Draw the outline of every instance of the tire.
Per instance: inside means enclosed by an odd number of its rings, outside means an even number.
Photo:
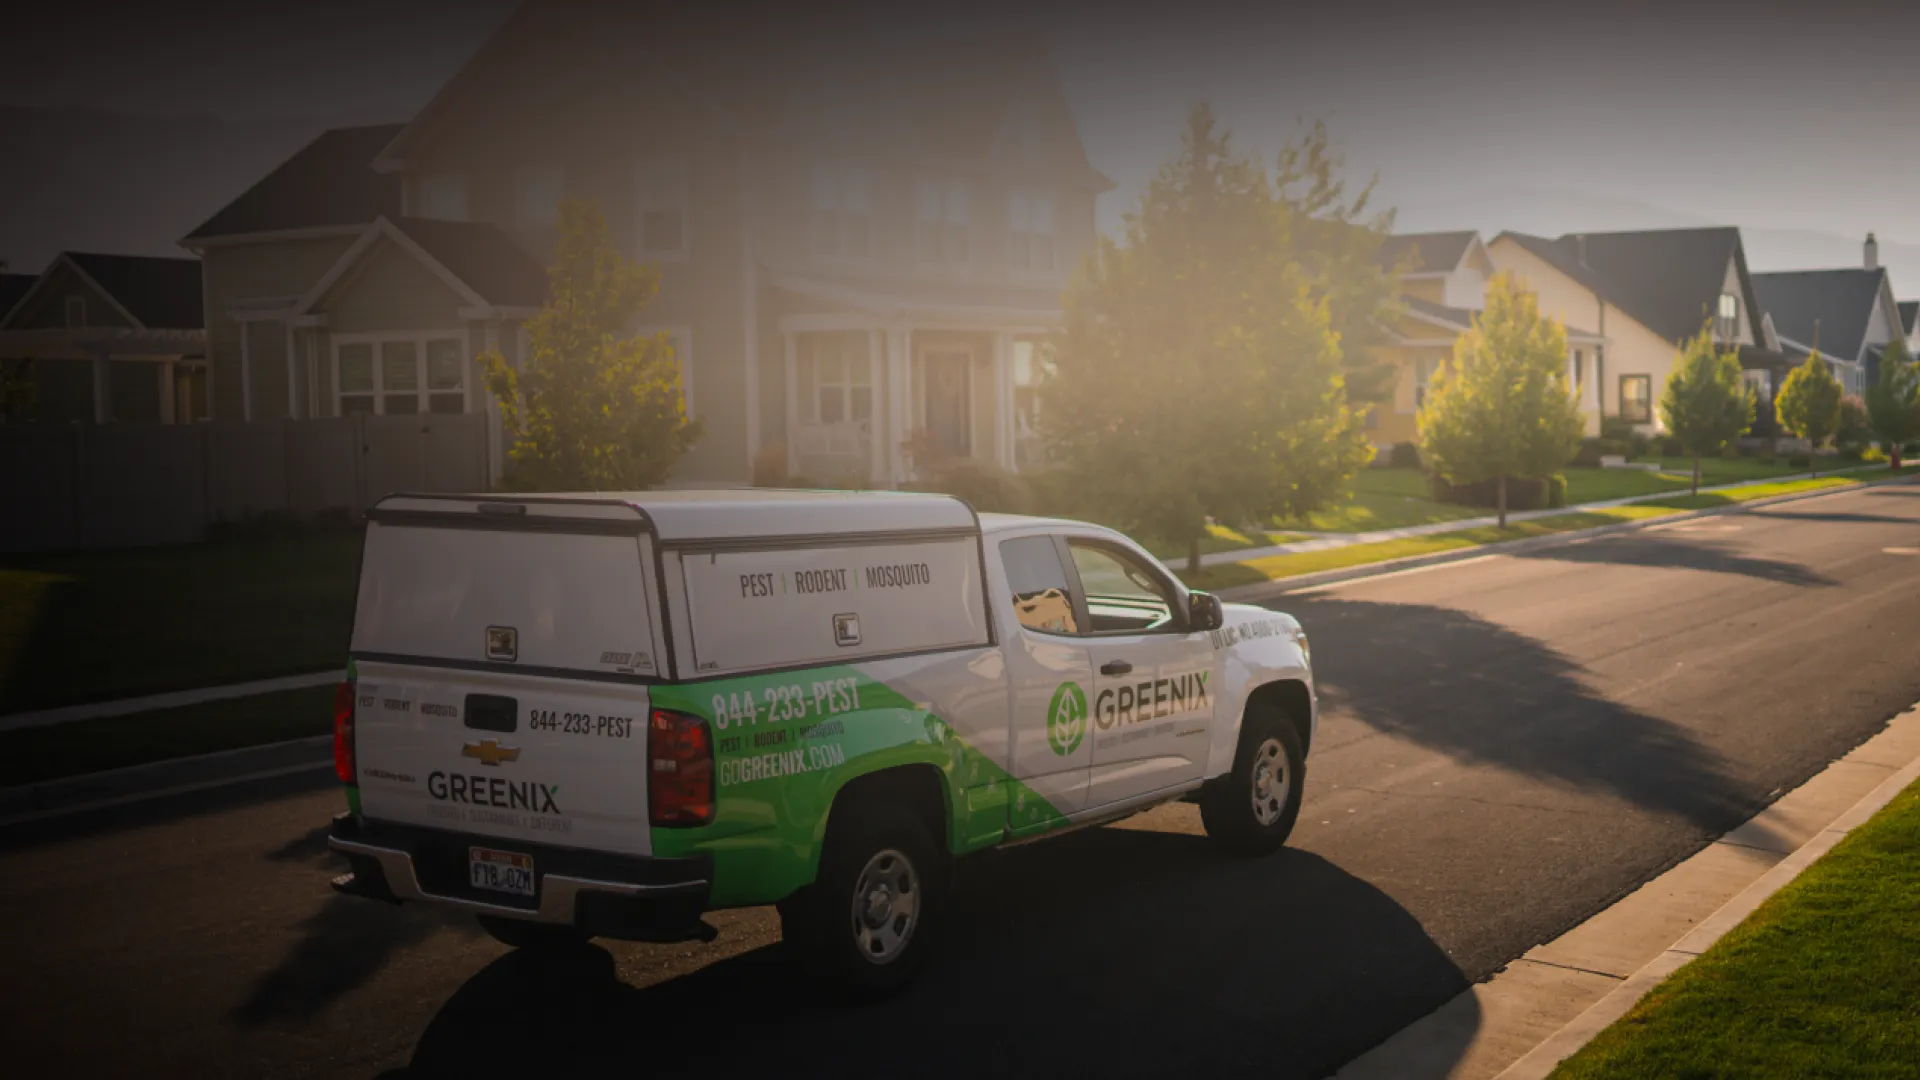
[[[944,925],[951,860],[919,817],[891,804],[857,804],[833,812],[814,883],[779,904],[783,937],[798,961],[814,974],[858,1000],[888,995],[902,989],[925,964]]]
[[[478,915],[477,919],[483,930],[500,943],[514,949],[542,952],[556,952],[580,947],[590,941],[590,937],[575,927],[535,922],[505,917]]]
[[[1205,790],[1200,805],[1203,825],[1210,839],[1226,851],[1244,855],[1266,855],[1282,847],[1296,824],[1301,804],[1305,764],[1297,732],[1284,715],[1264,711],[1246,716],[1232,772]]]

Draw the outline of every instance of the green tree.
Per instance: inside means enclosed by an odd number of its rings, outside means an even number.
[[[1050,373],[1041,384],[1043,433],[1068,485],[1108,521],[1160,540],[1187,544],[1189,570],[1199,569],[1199,544],[1209,518],[1234,522],[1307,514],[1343,494],[1346,482],[1369,458],[1361,414],[1349,408],[1329,284],[1296,255],[1297,212],[1279,199],[1265,167],[1236,152],[1206,105],[1189,116],[1179,156],[1162,167],[1127,218],[1122,239],[1103,238],[1065,295],[1066,324]]]
[[[1540,315],[1536,296],[1520,287],[1510,273],[1500,273],[1488,282],[1485,310],[1475,318],[1472,328],[1457,338],[1451,360],[1438,371],[1417,418],[1422,457],[1435,472],[1455,485],[1495,481],[1500,528],[1507,523],[1507,483],[1512,478],[1545,478],[1557,473],[1577,451],[1584,425],[1567,383],[1567,344],[1563,325]]]
[[[1815,349],[1802,365],[1790,372],[1783,383],[1776,400],[1777,415],[1780,425],[1797,437],[1807,439],[1815,450],[1839,428],[1843,388],[1833,375],[1828,361]],[[1810,456],[1812,475],[1817,477],[1817,456]]]
[[[1743,378],[1737,350],[1716,352],[1711,329],[1705,329],[1687,342],[1664,387],[1660,407],[1667,427],[1693,459],[1692,492],[1697,495],[1700,483],[1700,460],[1703,455],[1715,455],[1751,428],[1755,414],[1755,395]]]
[[[1907,352],[1903,343],[1895,338],[1883,350],[1878,378],[1867,390],[1866,403],[1870,427],[1881,440],[1894,470],[1902,468],[1902,450],[1907,443],[1920,437],[1920,369]]]
[[[666,335],[635,336],[629,328],[658,290],[658,271],[629,261],[609,244],[604,216],[592,202],[571,197],[561,204],[558,243],[549,276],[549,300],[528,324],[529,354],[516,371],[497,351],[479,357],[488,388],[500,405],[504,429],[510,439],[508,485],[521,490],[636,490],[656,486],[701,433],[698,423],[687,418],[679,364]]]

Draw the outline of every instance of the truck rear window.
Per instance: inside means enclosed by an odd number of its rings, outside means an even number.
[[[691,625],[694,674],[701,676],[851,660],[873,656],[987,645],[990,639],[982,589],[979,538],[971,536],[866,544],[772,547],[761,550],[687,551],[681,564]]]

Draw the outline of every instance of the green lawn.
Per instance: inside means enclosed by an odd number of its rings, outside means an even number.
[[[177,547],[0,558],[0,714],[343,667],[353,608],[360,538],[356,531],[214,542]]]
[[[1555,1070],[1554,1078],[1684,1078],[1920,1077],[1920,784],[1915,784],[1699,957],[1664,981],[1620,1020]]]
[[[86,773],[331,733],[333,687],[317,687],[131,715],[0,733],[0,788],[35,783]]]
[[[1347,533],[1390,529],[1485,516],[1486,509],[1435,502],[1430,496],[1430,488],[1424,475],[1418,469],[1366,468],[1354,477],[1351,484],[1353,495],[1346,503],[1311,515],[1303,519],[1277,522],[1277,527],[1284,530]]]
[[[1568,483],[1567,502],[1571,505],[1656,494],[1690,489],[1692,459],[1678,458],[1654,458],[1662,466],[1658,472],[1631,469],[1569,468],[1564,471]],[[1809,469],[1787,466],[1782,463],[1766,463],[1753,459],[1703,458],[1701,462],[1701,486],[1706,487],[1786,477],[1809,476]]]

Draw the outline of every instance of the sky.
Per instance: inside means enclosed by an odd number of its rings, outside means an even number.
[[[1121,183],[1100,208],[1110,229],[1173,145],[1185,109],[1208,99],[1248,151],[1271,155],[1303,120],[1327,119],[1356,179],[1378,176],[1378,203],[1396,207],[1402,229],[1565,230],[1740,224],[1756,269],[1858,264],[1863,234],[1874,231],[1902,296],[1920,296],[1920,4],[1886,0],[1604,1],[1300,3],[980,0],[942,5],[816,0],[825,24],[885,40],[1018,31],[1047,39],[1094,164]],[[13,15],[0,47],[0,146],[13,164],[0,175],[0,258],[34,270],[61,247],[167,252],[172,242],[326,125],[403,119],[420,106],[511,11],[512,0],[295,0],[249,5],[192,0],[147,5],[69,0]]]

